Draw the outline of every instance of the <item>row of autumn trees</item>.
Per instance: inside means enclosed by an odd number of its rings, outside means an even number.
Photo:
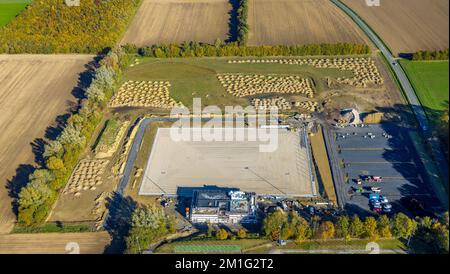
[[[0,53],[97,53],[108,47],[113,47],[125,30],[139,5],[140,0],[80,0],[80,6],[67,7],[64,0],[38,0],[29,4],[26,9],[7,25],[0,29]]]
[[[374,241],[380,238],[403,238],[407,239],[411,236],[417,237],[429,244],[435,245],[439,251],[448,252],[449,240],[449,227],[448,214],[445,215],[442,222],[428,217],[412,219],[402,213],[399,213],[390,218],[386,215],[381,215],[376,219],[371,216],[367,217],[363,220],[356,215],[350,218],[344,215],[337,218],[333,221],[322,221],[316,216],[309,221],[299,216],[296,211],[292,211],[287,214],[281,211],[277,211],[268,215],[263,221],[262,229],[265,236],[272,240],[286,240],[291,239],[298,243],[311,239],[320,239],[325,240],[338,238],[346,240],[355,239],[369,239]]]
[[[156,45],[143,47],[138,47],[131,44],[123,45],[124,50],[128,53],[133,54],[138,54],[147,57],[165,58],[186,57],[209,57],[254,56],[258,57],[273,56],[301,56],[324,55],[362,55],[370,53],[370,47],[363,44],[342,43],[330,44],[314,44],[300,45],[258,46],[243,46],[236,42],[225,43],[219,40],[212,44],[192,42],[178,44]]]
[[[420,61],[439,60],[449,60],[449,50],[447,49],[445,50],[425,51],[420,51],[413,53],[412,58],[413,61]]]
[[[29,177],[29,181],[21,190],[18,196],[18,223],[25,226],[29,226],[39,224],[44,221],[56,199],[58,191],[64,187],[77,163],[79,156],[86,147],[95,129],[101,121],[103,116],[103,112],[107,102],[113,94],[117,85],[120,81],[123,69],[128,65],[130,57],[119,48],[116,48],[108,52],[99,62],[99,66],[92,73],[93,78],[91,83],[85,91],[85,98],[80,101],[80,105],[77,111],[70,116],[67,120],[62,131],[56,139],[48,142],[44,148],[43,157],[45,161],[45,165],[40,168],[35,170]]]
[[[136,254],[141,253],[146,249],[148,249],[151,243],[164,236],[170,233],[175,233],[176,230],[175,225],[175,218],[166,215],[162,207],[158,205],[152,204],[150,205],[140,205],[133,212],[131,220],[131,226],[126,239],[126,253]]]

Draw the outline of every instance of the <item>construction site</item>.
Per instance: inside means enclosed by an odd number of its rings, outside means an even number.
[[[235,188],[248,192],[254,192],[260,195],[269,195],[293,197],[315,197],[317,194],[307,134],[302,130],[296,132],[285,129],[276,129],[275,149],[270,152],[260,152],[260,147],[268,142],[258,140],[208,141],[201,138],[201,128],[192,128],[190,134],[199,141],[174,141],[171,137],[169,128],[158,128],[143,177],[139,195],[165,195],[192,196],[193,190],[207,186],[213,186],[227,188]],[[223,128],[224,135],[240,130],[233,128]],[[268,129],[253,129],[261,136]],[[251,129],[245,128],[241,131],[248,137]]]

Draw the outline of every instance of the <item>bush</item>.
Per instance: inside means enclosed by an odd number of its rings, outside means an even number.
[[[237,233],[238,238],[243,239],[245,239],[247,236],[247,234],[245,230],[241,228],[241,229],[238,230]]]
[[[217,240],[225,240],[229,237],[229,233],[226,230],[222,228],[222,229],[217,230],[215,234]]]
[[[335,234],[335,229],[334,224],[330,221],[326,221],[322,223],[321,224],[319,228],[319,238],[325,240],[334,238]]]

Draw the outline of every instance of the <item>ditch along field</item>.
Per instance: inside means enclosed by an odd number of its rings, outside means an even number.
[[[248,22],[249,26],[249,45],[277,45],[308,44],[331,43],[345,42],[354,43],[362,43],[366,41],[365,36],[353,22],[342,12],[328,0],[249,0]]]
[[[32,0],[0,0],[0,27],[4,26],[7,24],[19,14],[31,1]]]
[[[56,117],[66,113],[70,105],[77,102],[71,91],[77,86],[79,74],[85,70],[85,65],[92,60],[94,56],[82,55],[60,55],[56,56],[30,55],[0,55],[0,112],[0,127],[3,131],[0,135],[0,167],[0,234],[6,233],[11,230],[15,220],[15,216],[11,209],[11,199],[8,195],[8,189],[6,188],[11,180],[20,183],[28,179],[22,175],[33,169],[35,161],[32,142],[39,138],[44,138],[48,127],[54,125]]]
[[[102,254],[106,246],[111,242],[111,238],[107,232],[89,232],[85,233],[46,233],[16,234],[0,235],[0,254],[66,254],[77,250],[70,248],[72,246],[68,243],[77,243],[79,247],[79,254]]]
[[[231,6],[228,0],[143,0],[142,4],[122,40],[122,44],[130,43],[142,46],[165,43],[181,43],[187,41],[191,41],[213,43],[217,39],[226,40],[228,37]]]
[[[368,7],[363,0],[343,0],[343,2],[357,13],[384,41],[394,54],[403,53],[410,53],[422,50],[428,50],[447,49],[449,44],[449,0],[396,0],[382,1],[379,7]]]

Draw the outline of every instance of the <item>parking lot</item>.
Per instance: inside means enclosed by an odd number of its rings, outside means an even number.
[[[400,201],[401,197],[413,198],[419,201],[426,207],[430,208],[440,206],[433,193],[424,171],[424,167],[411,142],[411,129],[404,128],[388,123],[376,125],[350,126],[342,128],[335,128],[333,132],[335,154],[342,172],[344,186],[340,187],[338,191],[343,191],[342,195],[346,198],[344,207],[350,212],[366,214],[372,210],[369,204],[369,194],[374,192],[372,187],[379,188],[379,194],[387,198],[392,206],[392,213],[406,210]],[[381,182],[373,182],[373,180],[364,180],[373,176],[382,176]]]

